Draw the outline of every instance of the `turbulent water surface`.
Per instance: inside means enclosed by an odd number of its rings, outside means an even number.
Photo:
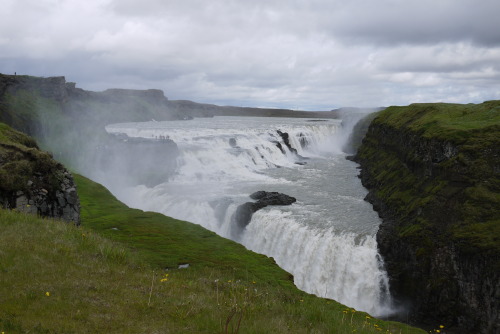
[[[131,137],[157,138],[168,137],[176,142],[180,151],[175,174],[163,183],[152,188],[142,185],[132,188],[114,190],[115,194],[129,206],[163,213],[169,216],[199,224],[225,237],[232,238],[254,251],[273,257],[281,267],[293,274],[296,285],[307,292],[334,299],[351,307],[381,316],[390,312],[387,277],[377,251],[375,236],[380,220],[369,204],[363,201],[366,191],[359,182],[357,164],[345,159],[342,148],[349,130],[338,120],[317,121],[302,119],[234,117],[216,117],[187,121],[153,122],[108,125],[107,132],[124,133]],[[252,200],[248,196],[257,190],[276,191],[298,198],[292,206],[269,206],[256,212],[245,229],[235,234],[233,215],[239,205]],[[280,132],[289,134],[289,144],[298,154],[288,148]]]

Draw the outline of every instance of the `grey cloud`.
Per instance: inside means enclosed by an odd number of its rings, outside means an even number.
[[[57,6],[48,0],[38,0],[30,8],[25,1],[9,1],[0,14],[0,72],[16,71],[36,75],[64,75],[84,89],[99,90],[112,87],[131,88],[161,88],[170,99],[190,99],[195,101],[237,105],[324,109],[342,106],[377,106],[393,104],[406,104],[417,101],[456,100],[500,98],[500,85],[498,80],[500,52],[500,29],[496,15],[500,10],[498,1],[444,0],[397,1],[327,0],[294,1],[282,0],[232,1],[174,0],[91,0],[84,2],[60,2]]]
[[[432,46],[416,46],[412,47],[408,46],[389,49],[379,53],[378,58],[380,69],[391,72],[426,72],[441,73],[462,72],[477,71],[486,68],[493,68],[500,72],[500,47],[492,48],[479,47],[463,43],[461,44],[443,44]]]
[[[443,42],[455,42],[464,41],[485,46],[500,45],[500,22],[497,17],[500,10],[500,2],[495,0],[474,1],[470,0],[445,0],[439,1],[429,0],[396,2],[384,0],[370,2],[355,0],[341,9],[331,14],[330,32],[335,36],[350,42],[390,45],[403,44],[433,44]]]

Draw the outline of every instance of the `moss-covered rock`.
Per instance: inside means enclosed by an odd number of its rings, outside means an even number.
[[[2,207],[44,216],[60,218],[78,225],[80,221],[80,206],[75,184],[71,175],[61,164],[52,159],[50,154],[39,149],[36,143],[32,138],[12,129],[0,122],[0,203]]]
[[[356,157],[362,167],[361,179],[370,192],[367,198],[384,219],[377,236],[380,251],[384,258],[391,280],[391,288],[394,295],[401,303],[409,303],[413,320],[420,322],[441,322],[464,332],[490,333],[500,330],[500,274],[500,181],[499,177],[500,155],[500,101],[489,101],[478,105],[436,104],[414,104],[407,107],[390,107],[380,113],[372,122]]]

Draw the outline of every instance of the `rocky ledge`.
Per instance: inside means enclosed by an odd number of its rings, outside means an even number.
[[[41,216],[59,218],[76,225],[80,225],[80,205],[75,183],[71,174],[59,163],[52,159],[49,153],[40,150],[33,139],[19,132],[13,130],[4,124],[0,122],[0,204],[2,208],[13,209],[26,213],[37,214]]]

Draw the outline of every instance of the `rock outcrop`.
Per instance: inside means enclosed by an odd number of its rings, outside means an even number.
[[[298,155],[298,153],[296,149],[292,146],[289,139],[289,135],[288,133],[277,130],[278,135],[282,138],[283,142],[290,151],[295,154]],[[282,146],[281,148],[281,144],[279,142],[280,146],[278,146],[282,152],[284,152]]]
[[[250,195],[250,198],[256,200],[256,202],[246,202],[238,207],[232,219],[232,226],[233,224],[232,234],[233,238],[237,238],[243,229],[250,223],[253,213],[261,209],[270,205],[290,205],[296,202],[296,198],[281,193],[275,192],[258,191]]]
[[[0,204],[3,208],[14,209],[23,212],[49,217],[59,218],[76,225],[80,225],[80,205],[75,183],[72,176],[61,164],[57,162],[47,153],[39,150],[34,140],[19,132],[13,130],[0,122]]]
[[[283,132],[279,130],[277,130],[278,135],[282,138],[283,142],[285,145],[289,150],[291,152],[300,160],[296,162],[295,163],[299,165],[304,165],[306,164],[305,160],[309,159],[308,158],[301,156],[295,148],[291,145],[290,140],[290,136],[287,132]],[[307,140],[304,135],[305,134],[300,133],[299,136],[299,142],[302,148],[305,148],[308,144]],[[280,150],[285,155],[285,151],[283,147],[280,142],[275,142],[276,145]]]
[[[443,325],[457,333],[498,333],[500,329],[500,213],[499,187],[500,145],[500,101],[491,101],[478,105],[417,104],[406,107],[391,107],[381,112],[371,124],[356,157],[362,168],[360,177],[369,191],[367,199],[379,213],[383,220],[377,235],[378,246],[390,277],[391,291],[396,300],[409,311],[409,321],[430,326]]]

